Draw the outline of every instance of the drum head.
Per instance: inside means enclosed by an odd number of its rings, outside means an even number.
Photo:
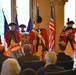
[[[19,45],[17,45],[10,48],[11,53],[12,52],[14,52],[21,49],[21,46]]]

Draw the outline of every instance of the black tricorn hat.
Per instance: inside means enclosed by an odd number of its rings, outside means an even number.
[[[12,25],[16,26],[17,25],[13,22],[12,21],[9,25],[9,26],[13,26]]]
[[[69,22],[65,23],[69,25],[70,24],[74,24],[74,22],[72,21],[67,21]]]
[[[36,21],[37,23],[41,23],[42,22],[42,18],[39,16],[37,16]]]
[[[22,27],[26,28],[27,27],[23,24],[22,24],[18,27]]]
[[[71,27],[67,27],[65,30],[65,31],[74,29]]]

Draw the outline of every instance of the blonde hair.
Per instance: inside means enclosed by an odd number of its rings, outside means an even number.
[[[1,73],[1,75],[19,75],[20,71],[21,71],[21,67],[19,65],[16,59],[12,58],[9,58],[5,60],[2,66]]]

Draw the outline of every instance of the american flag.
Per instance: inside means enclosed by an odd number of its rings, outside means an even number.
[[[15,14],[14,23],[16,23],[15,30],[19,30],[20,32],[19,28],[18,17],[16,7],[15,9]]]
[[[18,18],[17,13],[14,20],[14,24],[15,22],[16,24],[15,30],[19,30]]]
[[[49,51],[53,51],[55,46],[55,34],[54,23],[53,12],[52,5],[51,8],[51,14],[50,19],[49,32]]]

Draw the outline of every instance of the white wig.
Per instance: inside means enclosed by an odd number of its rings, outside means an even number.
[[[9,58],[5,60],[2,66],[1,73],[1,75],[19,75],[19,74],[21,70],[21,68],[16,59],[13,58]]]

